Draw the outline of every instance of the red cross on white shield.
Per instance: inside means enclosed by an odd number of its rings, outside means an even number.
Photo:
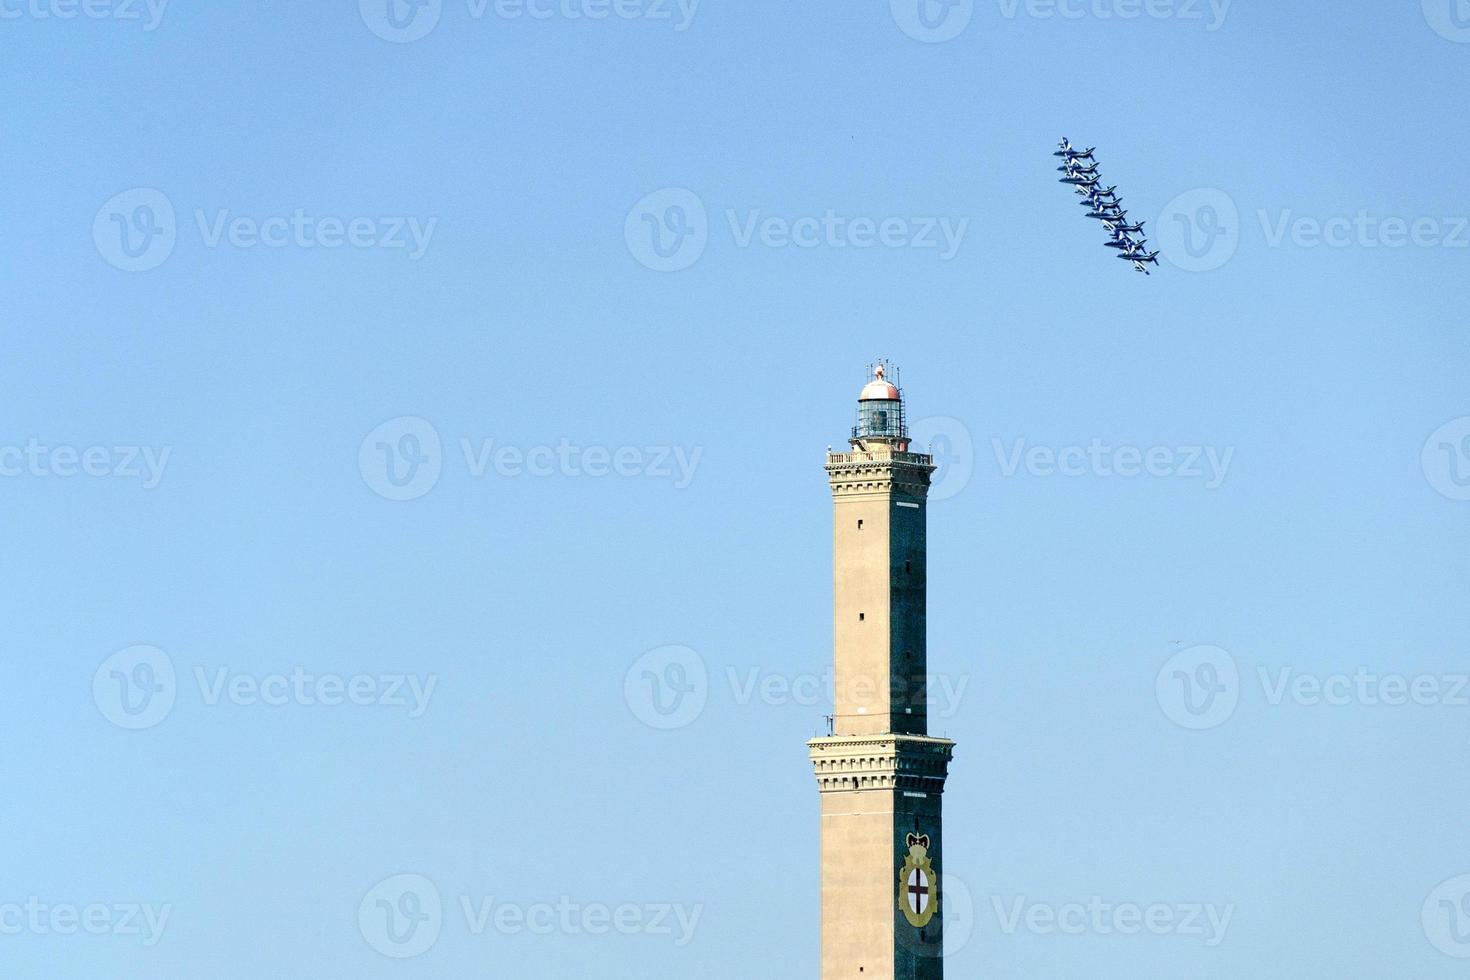
[[[910,906],[915,915],[923,915],[927,909],[930,898],[930,881],[929,876],[922,868],[913,868],[910,873],[907,885],[907,893]]]

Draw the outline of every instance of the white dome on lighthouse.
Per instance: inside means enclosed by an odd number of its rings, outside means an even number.
[[[874,370],[874,378],[864,386],[859,397],[859,401],[870,401],[879,400],[896,401],[900,400],[900,394],[898,388],[886,380],[886,366],[880,362]]]

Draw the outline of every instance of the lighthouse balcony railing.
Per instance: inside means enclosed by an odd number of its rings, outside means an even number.
[[[933,465],[933,455],[899,451],[885,452],[855,451],[842,453],[835,452],[827,454],[829,464],[837,464],[888,461],[921,465]]]

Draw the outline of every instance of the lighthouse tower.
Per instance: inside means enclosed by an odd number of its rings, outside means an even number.
[[[898,374],[880,361],[862,392],[848,452],[827,452],[826,467],[834,503],[834,617],[835,705],[830,736],[808,742],[821,799],[821,979],[833,980],[938,980],[942,977],[941,798],[954,743],[927,735],[926,636],[926,500],[934,465],[931,455],[911,452]]]

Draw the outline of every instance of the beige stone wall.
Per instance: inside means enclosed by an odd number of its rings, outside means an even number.
[[[834,579],[835,731],[840,734],[925,733],[926,725],[922,698],[914,680],[926,674],[925,624],[925,499],[933,466],[930,457],[901,451],[877,442],[864,449],[828,455],[827,469],[834,499],[833,569]]]
[[[835,730],[839,734],[870,734],[890,731],[889,697],[891,661],[890,638],[892,628],[889,579],[890,505],[886,492],[837,497],[834,507],[834,646],[838,653],[835,679]]]
[[[892,978],[895,966],[895,923],[897,868],[893,863],[893,818],[891,792],[853,791],[821,794],[822,919],[821,940],[822,980],[841,978]]]

